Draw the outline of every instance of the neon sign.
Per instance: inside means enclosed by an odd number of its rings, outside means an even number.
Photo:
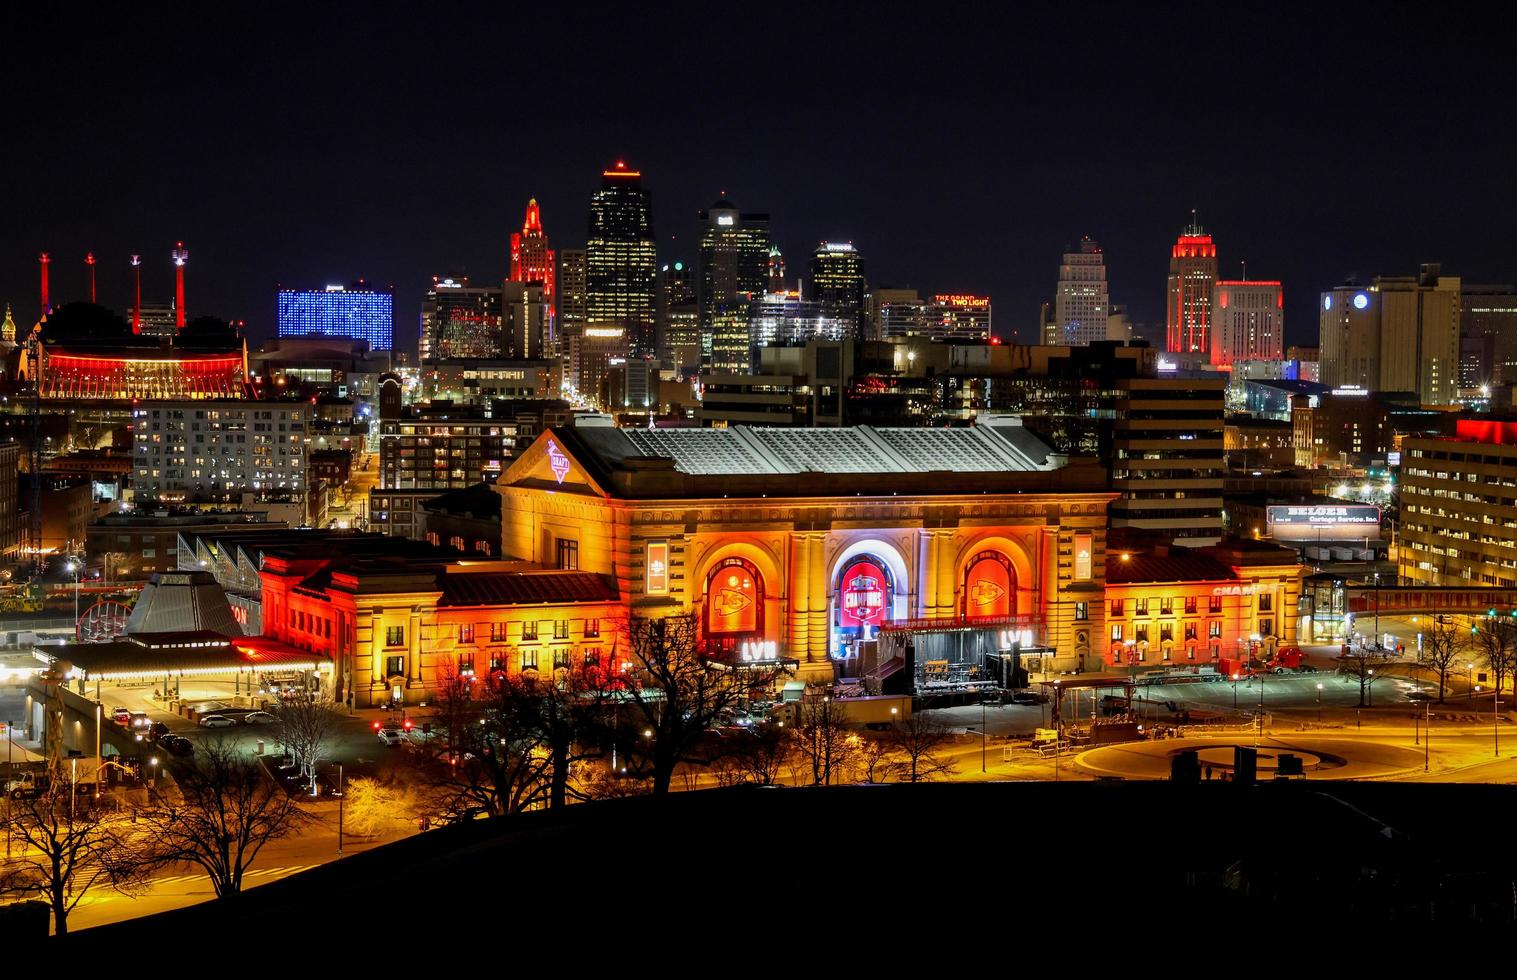
[[[991,300],[989,296],[979,296],[967,294],[938,294],[933,297],[935,304],[963,309],[972,309],[981,310],[990,308]]]
[[[857,560],[845,570],[839,585],[840,627],[854,629],[870,626],[877,626],[888,617],[888,603],[891,591],[889,574],[872,559]]]
[[[563,483],[570,469],[570,463],[568,457],[557,447],[555,442],[550,439],[547,444],[547,451],[550,467],[559,484]]]
[[[998,552],[988,551],[976,555],[968,566],[965,582],[965,616],[978,619],[988,617],[1003,617],[1013,614],[1015,602],[1013,576],[1008,560]]]

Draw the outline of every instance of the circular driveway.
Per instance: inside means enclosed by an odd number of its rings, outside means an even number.
[[[1384,779],[1423,769],[1423,752],[1414,748],[1362,738],[1315,736],[1268,738],[1258,740],[1257,770],[1260,778],[1271,778],[1282,754],[1293,754],[1301,758],[1307,779]],[[1251,735],[1209,738],[1189,738],[1123,743],[1086,750],[1076,757],[1076,766],[1095,775],[1142,779],[1169,779],[1172,758],[1184,750],[1196,749],[1203,771],[1210,766],[1216,779],[1231,771],[1234,746],[1253,748],[1256,744]]]

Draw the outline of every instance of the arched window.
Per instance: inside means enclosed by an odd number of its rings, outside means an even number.
[[[705,628],[707,637],[724,649],[732,649],[744,638],[763,634],[764,585],[762,576],[753,564],[745,559],[734,557],[719,562],[709,573],[706,584],[705,611]]]
[[[965,618],[1010,616],[1016,613],[1016,577],[1009,558],[997,551],[983,551],[971,558],[967,565],[962,591],[961,611]]]

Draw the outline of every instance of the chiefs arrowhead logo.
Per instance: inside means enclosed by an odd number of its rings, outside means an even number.
[[[717,594],[717,604],[718,614],[723,617],[731,617],[740,613],[751,605],[753,601],[749,596],[738,590],[729,588],[722,588]]]
[[[982,606],[993,604],[1006,594],[1006,590],[997,583],[984,579],[980,579],[975,582],[971,589],[971,597],[975,605]]]

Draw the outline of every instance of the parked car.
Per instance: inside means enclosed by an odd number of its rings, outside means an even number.
[[[242,719],[245,724],[252,725],[269,724],[276,721],[275,716],[265,711],[258,710],[250,712],[246,715]]]
[[[387,746],[394,747],[400,745],[404,742],[405,738],[401,730],[397,728],[392,728],[386,727],[379,730],[377,734],[379,739]]]
[[[157,741],[171,734],[171,729],[165,723],[159,722],[152,722],[147,732],[148,736],[151,740]]]
[[[1320,670],[1315,666],[1306,663],[1302,663],[1296,668],[1299,673],[1316,673]]]
[[[159,740],[159,746],[174,756],[183,757],[192,755],[194,751],[194,743],[185,737],[176,735],[168,735]]]
[[[132,712],[124,706],[116,706],[111,709],[111,717],[114,722],[123,726],[131,724]]]
[[[1012,704],[1027,705],[1034,705],[1046,703],[1049,700],[1047,696],[1039,692],[1028,690],[1020,690],[1012,694],[1010,699]]]
[[[213,728],[222,728],[235,726],[236,722],[234,720],[223,715],[212,714],[202,717],[199,721],[200,727]]]

